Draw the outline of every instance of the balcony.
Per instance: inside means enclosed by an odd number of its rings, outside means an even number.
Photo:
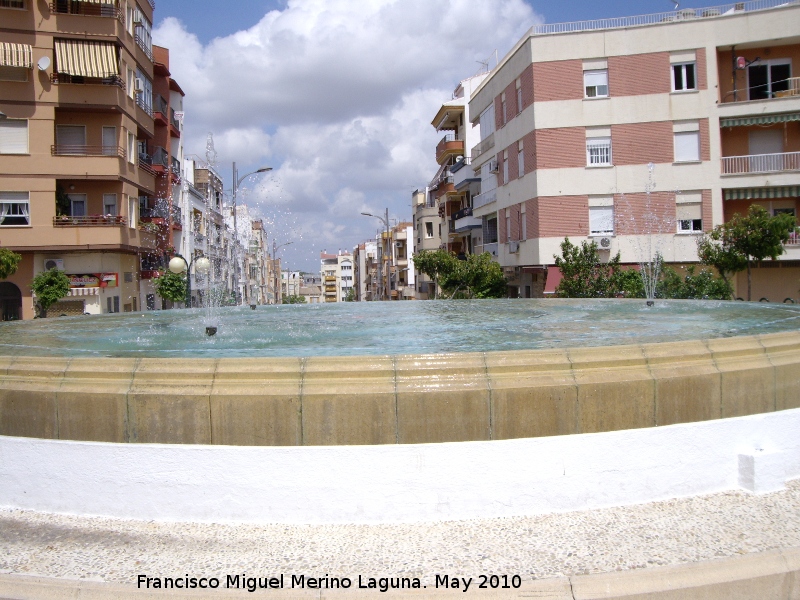
[[[136,105],[145,112],[148,116],[153,117],[153,108],[150,103],[146,101],[144,92],[137,92],[136,97]]]
[[[140,152],[138,156],[138,165],[140,169],[151,175],[155,177],[157,175],[156,171],[152,166],[152,157],[146,153]]]
[[[124,148],[116,146],[77,145],[63,145],[57,144],[51,146],[51,155],[56,156],[81,156],[85,157],[112,156],[126,159],[127,155]]]
[[[181,168],[180,161],[174,157],[170,157],[170,171],[177,179],[181,179]]]
[[[722,104],[737,104],[746,102],[769,101],[790,98],[800,98],[800,77],[794,77],[776,81],[760,86],[735,90],[736,93],[734,101],[734,92],[729,92],[722,100]]]
[[[154,170],[158,173],[166,173],[170,167],[170,157],[166,150],[162,147],[155,147],[155,148],[151,158],[152,159],[151,163]]]
[[[173,137],[180,138],[180,123],[176,117],[174,109],[170,109],[170,124],[169,122],[170,135]]]
[[[788,241],[784,245],[793,247],[800,246],[800,232],[795,231],[790,233]]]
[[[153,112],[153,118],[156,123],[163,126],[168,126],[168,121],[167,116],[169,112],[167,100],[160,95],[154,95],[152,108]]]
[[[53,227],[119,227],[126,226],[127,222],[126,218],[122,216],[91,215],[87,216],[69,216],[64,215],[53,217]]]
[[[68,14],[86,16],[95,16],[100,17],[115,18],[124,24],[124,16],[122,10],[113,4],[99,3],[95,3],[83,1],[61,0],[57,0],[49,4],[50,12],[54,14]]]
[[[436,160],[438,164],[443,164],[448,157],[456,155],[464,155],[464,142],[456,133],[452,132],[447,134],[446,134],[438,144],[436,150]]]
[[[721,163],[723,175],[746,174],[773,173],[800,170],[800,152],[784,153],[723,157]]]
[[[483,251],[490,253],[494,257],[498,257],[498,243],[495,242],[491,243],[485,243],[483,246]]]
[[[473,198],[473,209],[476,209],[494,202],[496,201],[497,190],[494,189],[478,195]]]
[[[115,86],[125,91],[126,87],[125,83],[120,77],[116,76],[101,78],[93,77],[75,76],[64,73],[59,73],[53,72],[50,77],[51,83],[55,85],[66,84],[100,85]]]
[[[134,39],[138,47],[141,49],[151,62],[153,62],[153,57],[152,50],[145,41],[143,37],[140,36],[138,32],[140,28],[137,27],[137,32],[134,37]]]
[[[494,136],[494,132],[485,138],[478,144],[472,148],[471,153],[471,160],[474,161],[483,154],[494,147],[495,143]]]

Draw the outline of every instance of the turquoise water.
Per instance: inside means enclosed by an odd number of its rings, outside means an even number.
[[[55,317],[23,322],[0,323],[0,354],[139,357],[190,357],[382,355],[505,350],[610,345],[696,339],[800,330],[800,306],[758,303],[703,301],[658,301],[649,309],[642,300],[599,300],[512,299],[503,300],[386,302],[267,306],[220,309],[217,336],[205,336],[206,317],[203,309],[156,311],[143,313],[74,317]]]

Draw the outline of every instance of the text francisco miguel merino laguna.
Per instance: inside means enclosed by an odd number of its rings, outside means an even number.
[[[137,587],[148,589],[216,589],[222,587],[228,589],[245,589],[251,592],[261,589],[282,589],[286,587],[304,589],[345,589],[353,587],[354,581],[348,577],[312,577],[300,575],[265,577],[252,577],[245,574],[227,575],[223,577],[194,577],[187,574],[183,577],[150,577],[141,573],[137,578]],[[378,590],[383,593],[391,589],[411,589],[423,587],[419,578],[399,577],[365,577],[360,574],[357,578],[357,588]],[[520,575],[510,576],[506,575],[481,575],[475,582],[478,588],[518,588],[522,585]],[[460,589],[466,592],[473,583],[473,577],[459,577],[435,574],[435,588]]]

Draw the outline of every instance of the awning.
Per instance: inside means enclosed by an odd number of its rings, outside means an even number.
[[[547,269],[547,278],[544,290],[544,295],[553,295],[555,291],[562,279],[562,274],[559,268],[555,266],[549,266]]]
[[[100,288],[96,287],[89,288],[71,288],[68,294],[68,297],[89,296],[98,295]]]
[[[111,5],[116,6],[117,2],[117,0],[81,0],[84,2],[95,4],[100,4]]]
[[[724,190],[724,200],[731,200],[771,199],[796,197],[800,196],[800,186],[784,186],[780,187],[746,188],[737,189]]]
[[[800,121],[800,113],[786,113],[782,114],[777,114],[753,116],[729,118],[720,118],[720,127],[729,127],[772,124],[795,121]]]
[[[119,75],[117,48],[113,43],[107,42],[76,40],[55,40],[56,68],[56,73],[95,78],[105,78]]]
[[[32,54],[32,49],[31,45],[11,43],[0,43],[0,66],[24,68],[31,69],[33,65]]]

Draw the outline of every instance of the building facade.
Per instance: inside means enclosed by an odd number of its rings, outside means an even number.
[[[542,296],[553,292],[560,278],[553,261],[565,236],[574,243],[595,239],[606,258],[620,252],[623,263],[636,264],[659,252],[669,264],[697,263],[696,238],[757,201],[773,213],[796,212],[800,183],[800,91],[793,70],[800,62],[796,23],[800,21],[799,4],[763,0],[701,10],[688,9],[628,19],[534,26],[474,91],[469,104],[473,122],[481,124],[481,139],[471,150],[471,167],[481,180],[481,193],[473,202],[473,216],[481,218],[483,240],[475,249],[491,252],[505,269],[512,296]],[[800,246],[794,235],[783,258],[755,270],[754,293],[775,301],[798,297]]]
[[[156,133],[153,105],[154,53],[150,35],[154,6],[148,1],[51,3],[17,0],[0,4],[3,35],[0,47],[0,110],[6,118],[0,119],[0,222],[2,245],[24,256],[17,273],[2,283],[3,318],[34,318],[36,311],[29,284],[36,274],[51,267],[63,270],[71,279],[70,295],[50,309],[51,314],[105,313],[141,310],[144,302],[140,285],[143,258],[158,256],[169,242],[162,236],[171,229],[147,226],[140,220],[140,198],[155,198],[168,189],[170,182],[140,155],[155,147]]]

